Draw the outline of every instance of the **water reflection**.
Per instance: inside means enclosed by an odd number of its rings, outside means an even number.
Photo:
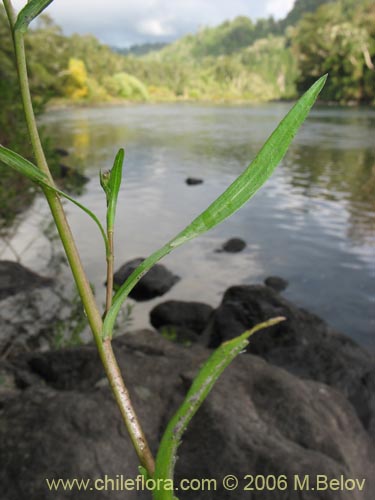
[[[332,201],[343,207],[348,213],[346,236],[355,244],[364,244],[374,242],[375,232],[375,164],[374,153],[370,148],[362,149],[333,149],[320,144],[319,148],[312,146],[295,146],[283,164],[288,173],[290,185],[300,194],[307,197]]]

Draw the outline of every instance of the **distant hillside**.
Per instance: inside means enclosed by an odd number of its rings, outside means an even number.
[[[313,13],[322,5],[333,2],[335,0],[295,0],[293,7],[284,19],[278,22],[278,28],[282,33],[287,27],[296,25],[301,18],[307,13]]]
[[[296,66],[286,38],[279,34],[278,25],[273,18],[260,20],[254,23],[248,17],[240,16],[231,21],[227,21],[216,27],[201,29],[196,35],[187,35],[159,51],[150,53],[135,62],[128,70],[150,86],[156,86],[155,97],[160,89],[172,89],[173,93],[181,98],[192,99],[236,101],[260,101],[293,97],[295,93]],[[164,67],[164,72],[158,73],[155,80],[155,71],[150,71],[150,67]]]
[[[155,42],[151,43],[146,43],[133,45],[128,48],[112,47],[112,50],[117,53],[124,55],[142,56],[154,51],[158,51],[162,49],[168,45],[168,43],[158,42],[160,43]]]
[[[296,93],[294,83],[297,68],[285,37],[270,36],[257,39],[253,43],[230,53],[213,45],[209,46],[216,55],[211,55],[204,56],[203,53],[210,52],[207,45],[199,44],[203,51],[197,51],[199,34],[195,37],[191,36],[182,39],[157,52],[151,53],[142,58],[127,58],[127,71],[134,75],[148,86],[151,98],[160,99],[171,99],[171,93],[179,98],[195,100],[244,101],[260,101],[291,97]]]
[[[180,98],[193,99],[258,101],[293,97],[310,86],[320,75],[328,72],[330,76],[321,98],[343,103],[352,102],[374,102],[375,28],[375,3],[371,0],[297,0],[285,19],[277,22],[272,18],[260,20],[254,23],[248,18],[241,16],[212,28],[204,28],[194,35],[187,35],[159,51],[150,53],[129,66],[129,71],[151,87],[151,95],[157,98],[163,95],[166,99],[170,90]],[[163,73],[155,68],[165,68]]]
[[[320,6],[335,1],[333,0],[296,0],[294,6],[284,19],[277,21],[272,17],[254,22],[246,16],[239,16],[230,21],[226,21],[216,27],[204,27],[195,34],[186,36],[167,46],[166,50],[163,50],[163,59],[191,56],[196,59],[232,54],[255,43],[257,40],[266,38],[270,35],[283,36],[286,28],[297,24],[300,19],[307,13],[315,12]],[[127,55],[143,56],[151,52],[159,51],[164,48],[162,44],[144,44],[119,51]]]
[[[273,18],[266,19],[253,23],[248,17],[240,16],[231,21],[226,21],[217,27],[211,28],[204,28],[194,35],[189,35],[174,43],[167,47],[163,52],[166,57],[169,53],[172,57],[179,55],[186,55],[187,52],[196,59],[213,56],[230,55],[243,48],[251,46],[256,40],[266,37],[271,34],[275,34],[277,25]]]
[[[272,17],[254,22],[243,15],[216,27],[202,29],[194,35],[188,35],[165,47],[164,44],[145,44],[131,47],[130,49],[113,49],[101,43],[92,35],[80,35],[64,36],[61,29],[48,16],[42,16],[26,40],[29,58],[29,73],[34,101],[42,106],[51,99],[56,101],[101,102],[121,98],[130,101],[174,101],[174,100],[241,101],[267,101],[267,100],[294,98],[321,75],[328,72],[330,76],[321,98],[347,104],[347,102],[374,102],[375,4],[373,0],[296,0],[294,7],[284,20],[276,21]],[[11,74],[4,81],[0,102],[5,110],[11,107],[10,89],[4,83],[17,77],[3,35],[8,28],[3,8],[0,6],[0,60],[3,68]]]

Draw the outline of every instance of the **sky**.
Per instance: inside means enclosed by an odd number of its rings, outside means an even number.
[[[272,15],[277,19],[284,17],[293,6],[294,0],[141,0],[55,0],[45,11],[62,27],[65,34],[80,33],[78,34],[92,33],[104,43],[114,46],[123,47],[148,42],[170,42],[189,33],[194,33],[203,26],[215,26],[228,19],[232,19],[240,15],[244,15],[254,20]],[[13,4],[17,10],[26,4],[25,0],[14,0]]]

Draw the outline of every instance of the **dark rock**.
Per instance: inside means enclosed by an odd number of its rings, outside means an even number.
[[[195,331],[183,326],[170,325],[166,324],[158,328],[158,332],[166,339],[172,342],[186,346],[190,346],[200,341],[199,336]]]
[[[213,311],[212,307],[206,304],[197,302],[189,302],[173,300],[170,300],[157,305],[150,313],[150,321],[153,326],[158,329],[163,326],[168,325],[178,326],[187,328],[199,335],[207,325],[209,318]]]
[[[188,177],[185,182],[186,182],[186,184],[191,186],[196,185],[202,184],[203,182],[203,180],[198,178]]]
[[[213,347],[242,333],[253,326],[272,317],[283,316],[288,320],[273,327],[257,333],[252,337],[249,347],[249,352],[262,356],[267,361],[284,368],[293,374],[327,384],[342,392],[352,403],[364,425],[375,438],[375,367],[374,358],[349,338],[332,330],[325,322],[315,315],[297,307],[280,296],[268,286],[233,286],[225,292],[221,305],[214,313],[205,334],[211,337],[210,345]]]
[[[56,154],[62,157],[65,157],[69,155],[69,152],[66,150],[62,148],[55,148],[54,150]]]
[[[27,351],[44,350],[50,348],[60,335],[60,341],[64,340],[66,320],[71,323],[75,305],[72,301],[70,289],[62,290],[61,283],[54,279],[42,277],[16,262],[0,261],[0,357],[12,356],[20,352]],[[67,326],[67,335],[71,334],[68,324]]]
[[[236,253],[241,252],[246,246],[247,245],[245,241],[239,238],[231,238],[223,244],[223,246],[216,252],[221,252]]]
[[[75,169],[66,165],[60,164],[57,168],[56,174],[57,178],[66,181],[68,180],[79,185],[83,185],[89,181],[88,177],[82,174]]]
[[[174,284],[178,282],[180,278],[172,273],[164,266],[160,264],[155,264],[139,282],[130,293],[130,297],[138,301],[144,301],[152,299],[158,296],[162,296],[172,288]],[[124,264],[114,275],[114,287],[117,288],[121,286],[135,269],[143,262],[144,258],[136,258]]]
[[[370,500],[375,496],[373,480],[373,449],[367,434],[352,407],[340,393],[323,384],[301,379],[255,356],[239,356],[224,373],[192,422],[179,449],[175,481],[185,478],[212,478],[217,480],[217,489],[213,491],[177,492],[181,500],[245,499],[257,497],[244,490],[246,475],[287,475],[288,487],[286,491],[275,490],[258,498],[313,500]],[[18,389],[12,381],[17,371],[31,369],[30,355],[24,355],[5,367],[0,364],[0,373],[7,372],[8,388],[3,397],[7,399],[0,414],[0,476],[3,500],[62,500],[66,498],[124,499],[124,491],[54,491],[48,491],[45,478],[116,478],[117,474],[136,479],[138,462],[107,383],[94,346],[85,346],[77,349],[38,355],[45,360],[39,366],[40,377],[33,375],[33,383],[24,390]],[[166,423],[182,400],[195,373],[210,353],[197,345],[187,349],[167,341],[152,332],[141,331],[114,339],[114,349],[154,452]],[[317,474],[335,478],[366,478],[364,491],[304,491],[294,491],[294,475],[309,476],[314,487]],[[241,487],[232,492],[222,489],[222,480],[228,473],[240,477]],[[126,500],[150,498],[150,493],[126,491]],[[40,367],[55,365],[53,377]]]
[[[349,477],[365,478],[366,486],[365,491],[356,493],[361,498],[369,500],[374,493],[373,466],[373,450],[352,408],[340,394],[324,385],[299,379],[262,361],[259,357],[251,356],[249,363],[244,356],[230,368],[191,423],[179,452],[182,461],[177,463],[176,480],[198,477],[217,478],[218,489],[214,492],[197,496],[203,499],[223,499],[248,498],[245,491],[227,492],[222,486],[222,478],[230,473],[250,481],[248,474],[279,477],[286,476],[288,484],[287,491],[262,492],[249,498],[316,500],[352,500],[353,492],[320,491],[317,497],[316,492],[292,491],[296,475],[302,478],[308,475],[314,489],[316,476],[323,474],[330,478]],[[358,467],[355,457],[359,443],[356,429],[360,432],[362,444],[367,447],[363,457],[364,470]],[[342,423],[349,432],[342,441],[340,428]],[[187,500],[191,498],[188,494],[180,499]],[[195,462],[199,454],[199,465]]]
[[[56,324],[64,318],[67,308],[63,307],[60,292],[52,286],[46,286],[42,288],[31,289],[20,292],[1,301],[0,314],[0,357],[10,355],[14,355],[19,352],[42,349],[48,349],[53,341],[56,330]]]
[[[269,276],[271,277],[267,277],[264,281],[265,285],[269,287],[278,292],[280,292],[284,290],[288,287],[288,281],[280,277],[276,276]]]
[[[4,261],[0,261],[0,301],[8,297],[24,291],[47,286],[52,284],[53,279],[40,276],[27,268],[16,262],[3,260]]]

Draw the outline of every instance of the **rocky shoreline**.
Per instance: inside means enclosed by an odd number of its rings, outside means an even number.
[[[244,285],[229,287],[217,309],[196,302],[166,301],[151,311],[151,324],[163,333],[166,328],[184,339],[184,345],[169,341],[156,331],[143,330],[116,337],[114,347],[124,376],[154,452],[166,423],[181,401],[201,363],[210,355],[210,349],[259,322],[274,316],[286,316],[286,321],[254,336],[247,352],[236,359],[223,375],[193,420],[180,449],[176,470],[176,481],[187,478],[211,478],[217,481],[216,491],[178,492],[179,499],[235,499],[370,500],[375,497],[374,473],[375,461],[375,365],[373,357],[349,338],[331,329],[323,320],[285,300],[276,290],[277,286]],[[18,348],[0,362],[0,452],[2,495],[3,500],[86,498],[100,499],[151,498],[150,492],[122,491],[48,491],[45,478],[95,478],[123,476],[130,479],[137,476],[137,461],[111,394],[94,345],[84,345],[76,348],[40,352]],[[287,490],[247,491],[245,475],[286,476]],[[330,480],[342,480],[342,487],[317,490],[296,487],[295,477],[303,479],[309,475],[312,487],[317,476],[325,476]],[[236,491],[224,490],[222,481],[230,473],[243,481]],[[53,286],[41,280],[42,288],[25,287],[21,294],[32,296]],[[4,325],[4,304],[21,296],[16,294],[1,300],[0,330]],[[13,325],[15,340],[22,323],[16,321]],[[352,478],[359,479],[358,483],[344,482]],[[270,280],[280,287],[282,283]]]

